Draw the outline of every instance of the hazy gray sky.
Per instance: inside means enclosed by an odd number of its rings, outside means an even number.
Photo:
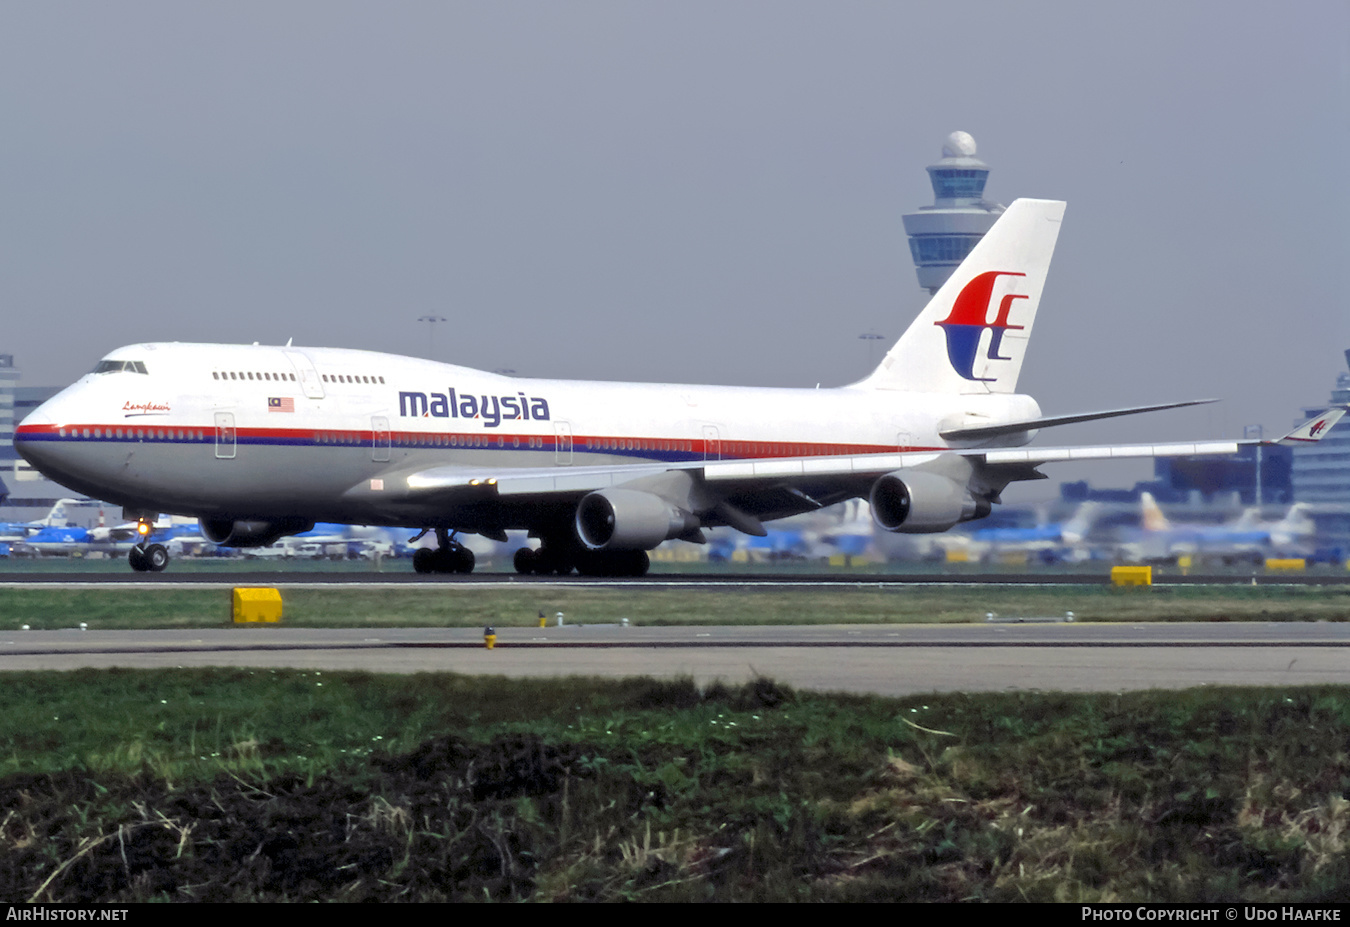
[[[1054,443],[1234,435],[1249,421],[1283,428],[1303,405],[1324,400],[1350,344],[1345,280],[1350,264],[1345,166],[1350,143],[1350,5],[1343,0],[1267,3],[581,2],[453,3],[232,2],[212,5],[129,1],[115,4],[9,3],[0,6],[0,279],[5,325],[0,350],[15,354],[26,384],[67,383],[115,346],[146,340],[286,342],[428,354],[427,313],[449,319],[434,335],[437,359],[530,375],[778,385],[841,384],[867,372],[866,330],[897,336],[922,303],[900,217],[933,199],[925,171],[952,130],[972,132],[993,174],[986,195],[1006,204],[1019,195],[1067,199],[1068,212],[1021,384],[1051,413],[1205,396],[1224,398],[1222,406],[1059,431]]]

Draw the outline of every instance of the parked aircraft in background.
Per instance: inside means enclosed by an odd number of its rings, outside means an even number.
[[[1140,529],[1138,537],[1122,545],[1122,553],[1132,560],[1168,560],[1185,555],[1197,555],[1226,560],[1243,559],[1262,559],[1269,556],[1304,556],[1312,551],[1315,525],[1308,513],[1309,506],[1303,503],[1292,505],[1283,518],[1272,521],[1261,520],[1259,508],[1249,508],[1235,521],[1223,525],[1173,524],[1150,493],[1142,492],[1140,502]]]
[[[13,542],[10,549],[17,556],[68,555],[75,551],[84,551],[88,546],[90,541],[88,529],[75,526],[53,526],[40,529],[22,540]]]
[[[1075,562],[1090,559],[1091,551],[1087,543],[1088,535],[1101,513],[1101,505],[1095,502],[1083,502],[1068,520],[1060,522],[1045,522],[1032,527],[994,527],[953,534],[943,540],[941,546],[945,552],[960,551],[965,559],[976,561],[1007,555],[1028,556],[1049,560]]]
[[[26,522],[0,523],[0,541],[9,542],[22,540],[45,528],[68,526],[70,520],[66,508],[80,504],[79,500],[71,499],[59,499],[44,518]]]
[[[840,554],[850,557],[859,557],[874,553],[876,530],[868,502],[862,499],[854,499],[839,506],[839,519],[819,533],[819,542],[835,554]]]
[[[17,556],[81,556],[91,554],[129,553],[142,540],[138,523],[133,522],[114,526],[99,525],[87,528],[73,525],[47,526],[10,546],[12,551]],[[195,521],[176,517],[164,517],[149,525],[148,541],[164,545],[178,538],[199,535],[200,531]]]
[[[435,532],[439,548],[422,564],[444,572],[471,570],[474,560],[457,531],[504,541],[510,529],[524,529],[542,545],[517,551],[515,565],[520,572],[637,575],[647,571],[649,551],[668,539],[704,540],[703,529],[721,526],[764,537],[765,523],[855,498],[868,498],[875,523],[885,532],[935,533],[988,514],[1009,482],[1043,478],[1037,467],[1054,461],[1236,452],[1236,441],[1130,446],[1024,448],[1041,428],[1193,404],[1179,403],[1046,417],[1032,398],[1015,392],[1064,210],[1062,202],[1022,199],[1009,207],[868,377],[853,385],[831,389],[780,389],[519,379],[418,359],[342,349],[198,344],[139,344],[112,351],[90,373],[31,413],[16,430],[15,446],[39,471],[69,487],[122,505],[129,516],[148,520],[165,511],[200,518],[204,536],[224,546],[259,546],[309,529],[318,521],[422,528]],[[165,546],[144,542],[129,554],[132,568],[160,570],[169,562]]]
[[[797,527],[774,525],[767,526],[765,535],[748,535],[730,530],[712,532],[707,539],[707,558],[714,562],[726,562],[740,560],[752,562],[765,562],[803,560],[817,558],[822,555],[812,533]]]
[[[341,559],[360,557],[372,559],[376,553],[383,557],[394,557],[413,549],[407,530],[326,522],[316,524],[311,530],[281,539],[272,546],[282,547],[287,556]],[[429,550],[428,554],[434,554],[435,550]]]

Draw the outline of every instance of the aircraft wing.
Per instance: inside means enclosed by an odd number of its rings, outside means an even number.
[[[1080,423],[1155,411],[1167,410],[1217,402],[1213,399],[1202,399],[1144,406],[1129,407],[1119,409],[1040,418],[1015,422],[1008,422],[991,425],[970,425],[942,430],[939,435],[946,439],[979,439],[1016,434],[1059,425]]]
[[[116,542],[136,540],[139,534],[135,523],[127,523],[116,526],[102,526],[90,529],[90,538],[97,541],[112,541]]]
[[[495,468],[433,467],[371,481],[355,486],[348,496],[385,492],[404,497],[455,497],[486,494],[506,496],[584,493],[624,484],[640,478],[676,471],[702,471],[708,483],[732,485],[822,479],[874,478],[892,470],[913,467],[949,454],[979,461],[990,467],[1020,470],[1050,462],[1236,453],[1238,441],[1203,442],[1104,446],[990,449],[944,449],[874,454],[699,461],[601,466],[521,468]]]
[[[601,490],[632,488],[650,492],[703,517],[704,526],[728,525],[755,536],[765,533],[761,520],[801,513],[856,497],[866,497],[877,478],[897,470],[933,470],[976,485],[993,496],[1011,481],[1046,478],[1035,469],[1042,464],[1063,461],[1138,458],[1236,453],[1237,442],[1216,442],[1082,447],[941,450],[874,454],[571,467],[501,468],[432,467],[364,481],[345,493],[347,499],[361,502],[386,515],[442,508],[462,510],[482,502],[485,512],[545,504],[573,505],[585,495]]]
[[[702,467],[706,484],[735,507],[768,518],[780,517],[775,511],[761,512],[758,500],[768,494],[776,494],[781,505],[792,498],[798,501],[798,511],[829,505],[856,496],[866,497],[879,479],[895,471],[936,473],[966,486],[979,495],[996,501],[999,493],[1011,482],[1047,478],[1037,468],[1043,464],[1064,461],[1107,460],[1236,453],[1237,442],[1211,442],[1112,446],[942,450],[833,457],[708,462]]]
[[[852,498],[869,497],[877,504],[877,490],[895,474],[905,485],[890,482],[881,496],[897,499],[897,517],[905,517],[916,484],[927,498],[918,500],[933,512],[932,528],[917,526],[905,530],[944,530],[954,522],[985,514],[1010,482],[1046,478],[1037,468],[1054,462],[1235,454],[1243,441],[1209,441],[1172,443],[1086,446],[941,449],[875,454],[643,463],[566,467],[499,468],[441,466],[389,472],[351,487],[344,496],[387,521],[415,523],[433,520],[437,511],[455,509],[463,528],[497,536],[524,523],[523,513],[549,506],[570,512],[584,496],[598,492],[626,492],[657,498],[689,516],[686,531],[725,524],[752,535],[764,535],[762,521],[806,512]],[[1320,439],[1346,410],[1333,409],[1274,442]],[[960,509],[973,504],[982,511]]]

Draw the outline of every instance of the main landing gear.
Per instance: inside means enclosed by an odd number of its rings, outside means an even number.
[[[575,569],[583,576],[638,577],[646,575],[651,561],[646,551],[591,551],[576,545],[552,543],[546,537],[540,549],[520,548],[514,556],[513,566],[519,574],[568,575]]]
[[[445,528],[435,528],[438,544],[438,549],[422,548],[416,550],[413,556],[413,566],[415,571],[422,574],[437,573],[471,573],[474,567],[475,559],[473,552],[463,545],[454,540]],[[414,542],[423,535],[418,535]]]
[[[129,550],[128,563],[135,572],[162,572],[170,563],[170,556],[166,546],[157,543],[147,544],[152,525],[149,520],[143,518],[138,520],[137,531],[140,541]]]

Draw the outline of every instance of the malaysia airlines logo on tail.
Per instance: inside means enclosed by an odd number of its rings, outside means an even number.
[[[1302,443],[1313,443],[1324,437],[1326,433],[1337,425],[1350,408],[1345,405],[1328,410],[1324,415],[1304,423],[1276,443],[1287,445]]]
[[[1005,294],[1000,302],[994,320],[987,321],[994,287],[998,277],[1025,277],[1026,273],[989,271],[973,277],[958,294],[946,319],[934,323],[944,329],[949,360],[954,370],[965,379],[976,381],[994,381],[995,377],[977,377],[974,368],[983,333],[987,329],[992,333],[985,357],[992,361],[1013,359],[1000,354],[1004,333],[1009,330],[1021,330],[1025,326],[1012,324],[1008,320],[1015,301],[1029,298],[1025,295]]]

